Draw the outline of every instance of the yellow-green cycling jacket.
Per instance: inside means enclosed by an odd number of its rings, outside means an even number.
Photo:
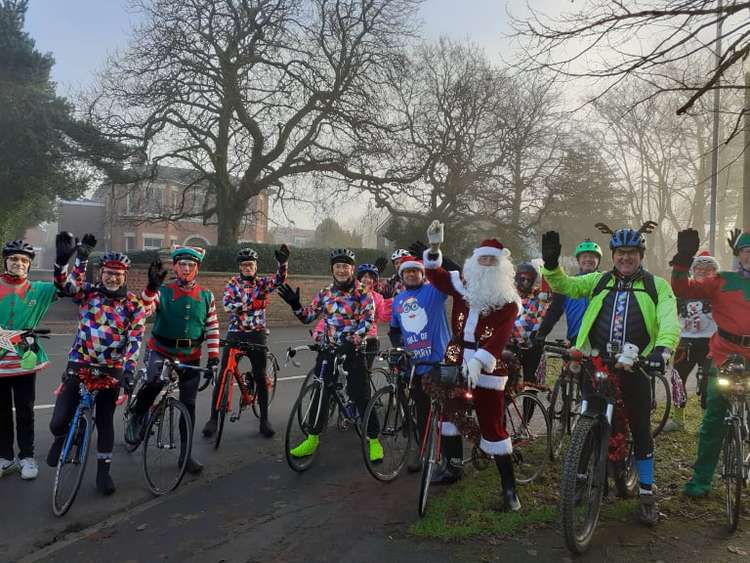
[[[659,303],[655,305],[652,299],[645,290],[643,279],[637,280],[634,284],[634,293],[645,322],[650,341],[647,347],[640,354],[646,356],[657,346],[662,346],[672,351],[676,350],[681,331],[677,312],[676,299],[669,282],[655,275],[654,279]],[[542,268],[542,274],[549,284],[553,292],[576,298],[586,298],[590,301],[584,314],[575,347],[585,352],[590,352],[589,334],[605,299],[616,282],[614,275],[602,291],[592,297],[593,292],[604,273],[598,272],[572,277],[567,275],[559,266],[555,271]]]

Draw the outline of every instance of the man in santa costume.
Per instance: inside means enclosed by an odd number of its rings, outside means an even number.
[[[494,458],[501,477],[505,510],[517,511],[521,507],[516,493],[511,440],[505,428],[502,414],[504,409],[504,389],[508,379],[501,356],[510,336],[519,309],[520,299],[514,283],[514,268],[509,259],[510,252],[496,239],[484,240],[463,265],[463,281],[458,272],[448,272],[441,267],[442,259],[440,244],[443,240],[443,225],[434,220],[428,229],[429,248],[424,252],[424,263],[428,280],[440,291],[453,297],[452,320],[453,337],[446,351],[446,363],[460,363],[469,386],[473,390],[473,400],[481,432],[480,448]],[[441,430],[443,455],[449,460],[444,471],[436,474],[435,483],[453,483],[462,476],[462,470],[455,460],[461,460],[463,452],[461,434],[454,424],[444,422]]]

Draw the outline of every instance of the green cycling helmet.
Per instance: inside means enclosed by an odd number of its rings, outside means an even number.
[[[600,246],[596,242],[586,239],[577,245],[575,252],[576,259],[581,253],[588,252],[594,253],[600,258],[602,258],[602,251]]]

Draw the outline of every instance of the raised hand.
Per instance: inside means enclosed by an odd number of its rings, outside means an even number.
[[[415,258],[421,259],[425,250],[429,247],[420,241],[416,241],[410,245],[408,249],[412,254]]]
[[[277,292],[282,299],[289,304],[293,311],[297,311],[302,308],[300,300],[300,288],[292,289],[289,284],[283,284],[277,288]]]
[[[696,229],[689,228],[679,232],[677,239],[677,253],[682,256],[692,258],[699,251],[700,241],[699,234]]]
[[[94,249],[96,247],[97,241],[96,237],[90,233],[86,233],[78,244],[77,251],[77,257],[82,260],[87,260],[90,254]]]
[[[287,263],[289,259],[291,253],[289,248],[286,244],[282,244],[280,248],[274,251],[274,254],[278,263],[281,264]]]
[[[157,291],[166,277],[168,272],[163,266],[161,260],[157,259],[150,264],[148,272],[148,281],[147,288],[152,291]]]
[[[559,258],[561,254],[561,247],[559,233],[555,231],[547,231],[542,236],[542,256],[544,263],[544,267],[549,270],[555,270],[559,265]]]
[[[380,257],[375,261],[375,265],[381,275],[383,273],[387,266],[388,262],[387,258],[384,257]]]
[[[56,255],[56,264],[60,266],[64,266],[68,263],[75,252],[77,247],[78,240],[74,237],[73,233],[67,232],[61,232],[56,235],[55,241]]]
[[[433,220],[428,227],[427,232],[428,243],[433,247],[438,246],[443,242],[444,238],[444,224],[437,220]]]
[[[729,237],[727,238],[727,242],[732,250],[733,253],[736,257],[738,254],[737,248],[735,248],[738,240],[742,233],[741,229],[736,228],[729,232]]]

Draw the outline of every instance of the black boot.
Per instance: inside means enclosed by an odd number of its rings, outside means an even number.
[[[54,439],[47,456],[46,461],[49,467],[56,467],[59,461],[60,456],[62,449],[64,445],[66,436],[56,436]]]
[[[260,419],[260,433],[267,438],[271,438],[275,435],[275,431],[270,423],[269,419]]]
[[[107,496],[113,494],[116,489],[110,474],[111,459],[97,459],[97,467],[96,486],[98,491],[102,494]]]
[[[256,390],[257,398],[260,414],[260,432],[264,437],[269,438],[274,436],[275,432],[269,421],[268,416],[269,391],[266,383],[265,374],[256,382]]]
[[[512,455],[508,454],[504,455],[495,455],[495,462],[501,477],[502,489],[503,510],[515,512],[520,510],[521,506],[520,502],[516,493],[516,486],[513,463]]]
[[[202,431],[202,436],[209,438],[215,434],[217,430],[217,419],[215,416],[210,418],[206,423]]]
[[[192,457],[192,456],[188,459],[186,467],[186,471],[191,474],[196,475],[201,473],[203,469],[203,465]]]
[[[441,453],[445,463],[444,468],[431,477],[431,484],[435,485],[452,484],[463,478],[463,469],[462,465],[463,451],[462,440],[461,436],[441,436]]]

